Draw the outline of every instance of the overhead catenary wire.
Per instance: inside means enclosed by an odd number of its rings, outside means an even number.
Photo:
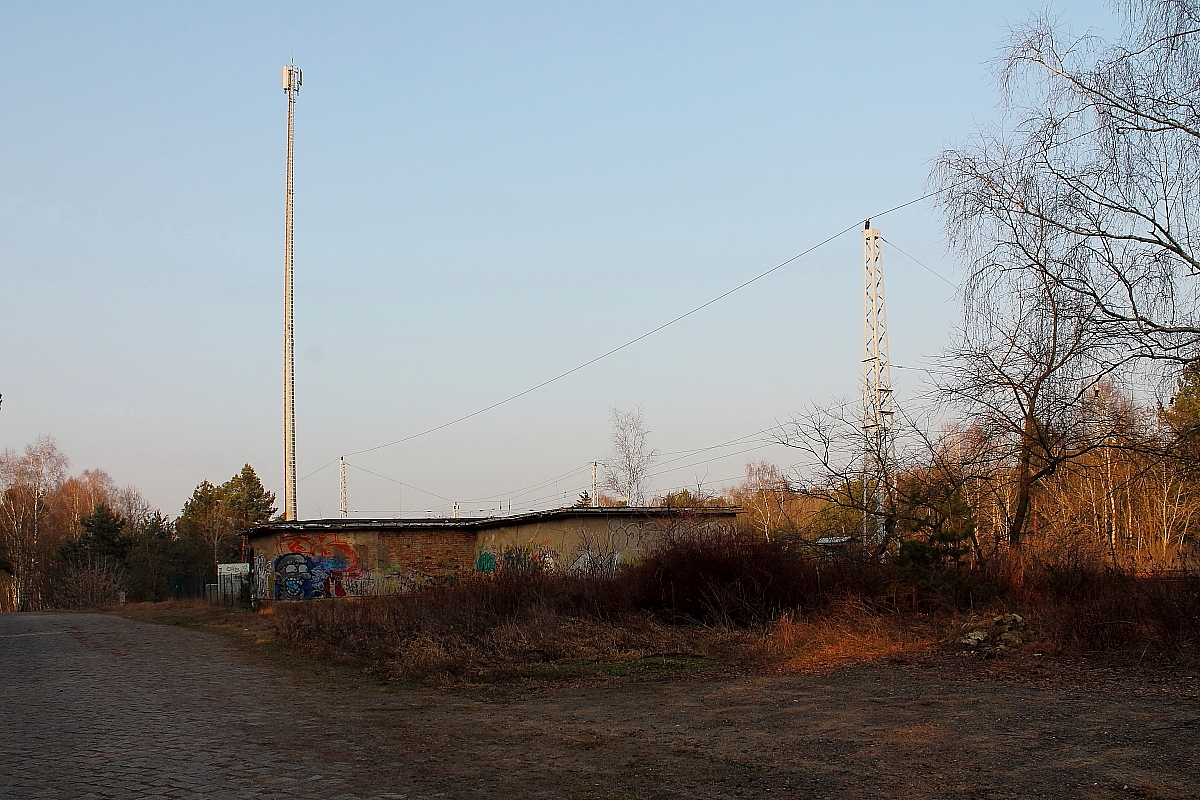
[[[451,499],[437,493],[428,491],[383,474],[361,467],[346,461],[346,465],[353,468],[380,478],[397,484],[409,489],[441,499],[453,502]]]
[[[727,453],[700,461],[690,463],[651,473],[646,477],[654,477],[668,473],[682,470],[731,457],[761,450],[781,443],[777,442],[765,442],[754,447],[742,450],[732,453]]]
[[[472,412],[396,440],[350,452],[344,455],[358,455],[391,447],[417,439],[481,415],[541,389],[628,348],[730,296],[839,238],[860,226],[861,222],[857,221],[780,263],[760,273],[707,301],[647,331],[580,364],[519,392]],[[975,178],[966,178],[878,212],[866,215],[859,219],[877,219],[932,198],[969,182]],[[1098,126],[982,173],[986,175],[1001,171],[1090,135],[1101,129]],[[304,480],[322,471],[337,461],[337,456],[299,479]]]
[[[883,241],[925,270],[957,291],[960,287],[950,280],[926,265],[918,259],[907,252],[894,242],[883,236]]]
[[[490,501],[517,501],[532,492],[569,477],[587,472],[592,462],[586,464],[555,476],[513,491],[498,493],[457,501],[468,504]],[[701,453],[719,449],[743,442],[747,439],[773,429],[774,426],[717,445],[680,452],[687,454],[680,458],[661,463],[656,466],[663,466]],[[423,489],[375,471],[367,469],[347,461],[347,466],[451,503],[452,499],[443,495]],[[777,442],[766,442],[755,447],[705,460],[696,464],[713,461],[761,449]],[[687,468],[695,464],[685,464],[675,468],[654,472],[651,476],[658,475]],[[543,495],[532,500],[523,500],[522,505],[558,496],[559,492],[549,495]]]
[[[592,462],[589,461],[582,465],[573,469],[555,476],[521,488],[513,491],[497,493],[474,498],[469,498],[461,502],[473,503],[491,500],[514,500],[532,491],[536,491],[552,483],[588,470]]]
[[[731,453],[726,453],[699,461],[695,461],[666,469],[657,469],[646,477],[655,477],[748,453],[774,446],[788,446],[783,440],[777,439]],[[733,444],[744,443],[746,439],[774,430],[781,430],[783,425],[778,424],[717,445],[677,452],[691,454],[655,464],[655,467],[662,467],[704,452],[710,452]],[[918,401],[927,401],[935,397],[933,393],[925,392],[914,396],[905,406],[913,408],[920,412],[928,412],[931,406]],[[562,492],[556,492],[522,500],[521,506],[536,505],[547,500],[559,498]],[[829,407],[829,411],[840,410],[857,405],[857,401],[847,400]],[[720,479],[716,482],[723,482],[746,477],[742,475]],[[540,482],[541,487],[552,483],[555,479]],[[681,487],[673,487],[659,491],[668,492]],[[577,474],[582,470],[567,474]]]
[[[558,497],[559,492],[530,499],[522,499],[529,494],[566,478],[588,472],[593,462],[589,461],[580,466],[554,476],[517,489],[458,501],[465,504],[481,503],[489,501],[502,502],[514,502],[518,500],[524,505]],[[718,444],[667,453],[680,456],[655,465],[659,467],[703,453],[744,443],[749,439],[779,428],[777,424]],[[417,487],[384,474],[347,461],[346,466],[443,500],[448,504],[456,502],[449,497]],[[770,441],[751,448],[682,466],[655,472],[652,476],[666,473],[760,449],[779,442]],[[442,503],[433,508],[441,508]]]
[[[752,438],[779,428],[780,426],[777,424],[716,445],[704,447],[689,449],[658,454],[661,456],[679,456],[679,458],[673,459],[663,462],[659,462],[659,465],[670,463],[681,458],[685,458],[696,454],[742,443]]]
[[[497,502],[514,500],[518,499],[524,495],[567,477],[583,472],[588,467],[584,466],[512,492],[500,493],[493,495],[456,501],[462,503],[477,503],[492,500]],[[376,471],[365,468],[347,461],[347,466],[427,495],[446,501],[446,503],[435,506],[435,508],[455,502],[452,498],[414,486],[408,483]]]
[[[857,222],[809,247],[788,259],[709,300],[630,340],[529,388],[470,413],[403,438],[375,446],[351,452],[345,455],[357,455],[390,447],[413,440],[454,425],[485,413],[520,398],[582,370],[647,338],[689,317],[794,262],[854,229],[858,226]],[[302,478],[307,478],[321,471],[338,459],[335,458]]]
[[[458,501],[464,505],[494,500],[500,508],[460,508],[460,513],[490,513],[497,510],[502,516],[504,502],[512,503],[519,500],[518,509],[514,513],[524,513],[536,510],[548,501],[557,501],[564,498],[568,499],[573,490],[560,490],[530,498],[526,495],[569,477],[587,472],[592,462],[588,462],[582,466],[512,491]],[[667,453],[681,457],[655,464],[660,467],[703,453],[742,443],[758,435],[783,428],[785,424],[776,424],[718,444]],[[655,477],[759,450],[773,445],[788,446],[781,438],[741,450],[653,472],[647,477]],[[448,509],[454,501],[444,495],[426,491],[380,473],[346,462],[349,466],[441,499],[446,502],[427,507],[423,513],[431,513],[435,510]],[[912,396],[901,411],[907,416],[905,409],[911,408],[923,413],[930,411],[932,406],[919,401],[928,401],[936,397],[936,393],[925,392]],[[846,400],[823,408],[829,411],[836,411],[857,405],[857,400]],[[746,478],[744,474],[718,479],[703,479],[702,484],[719,484]],[[663,494],[685,488],[692,488],[695,483],[658,489]],[[375,513],[400,513],[393,509]],[[558,502],[546,508],[563,507]],[[573,489],[589,488],[581,483]],[[799,464],[794,464],[784,469],[793,470]],[[357,509],[354,513],[369,513]]]

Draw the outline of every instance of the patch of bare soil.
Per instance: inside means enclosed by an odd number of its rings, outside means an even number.
[[[934,626],[891,647],[838,648],[827,632],[791,631],[801,646],[830,657],[754,669],[681,664],[594,672],[576,681],[529,681],[445,690],[390,683],[347,667],[311,661],[263,640],[271,626],[254,615],[205,616],[204,611],[176,612],[177,622],[232,635],[264,670],[286,670],[291,691],[305,698],[306,727],[326,732],[329,749],[360,751],[361,779],[387,797],[524,798],[800,798],[1162,798],[1200,798],[1195,768],[1200,751],[1200,705],[1196,672],[1147,664],[1112,666],[1086,658],[1053,657],[1027,646],[1005,650],[967,647]],[[162,613],[137,612],[147,622]]]

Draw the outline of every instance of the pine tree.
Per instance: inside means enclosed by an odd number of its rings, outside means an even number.
[[[211,565],[240,558],[237,536],[243,530],[269,520],[276,510],[274,506],[275,497],[273,493],[266,491],[252,467],[247,463],[237,474],[218,487],[206,480],[197,486],[192,496],[185,504],[176,522],[176,529],[180,538],[194,542],[203,542],[211,560]]]
[[[226,513],[235,520],[240,530],[268,521],[276,511],[274,494],[265,490],[253,468],[249,464],[245,464],[241,471],[218,489],[224,501]]]
[[[235,556],[228,545],[234,534],[231,522],[225,513],[221,490],[205,479],[197,486],[176,520],[176,530],[181,540],[194,545],[197,552],[207,552],[205,571],[214,571],[216,564]]]
[[[1176,391],[1171,400],[1171,408],[1164,413],[1166,420],[1180,436],[1190,436],[1200,428],[1200,362],[1193,362],[1184,368],[1176,384]]]
[[[75,560],[81,557],[95,556],[112,558],[123,563],[133,545],[133,539],[126,534],[127,522],[123,516],[102,503],[96,505],[90,515],[80,518],[79,523],[84,532],[79,538],[64,545],[60,550],[60,556],[65,560]]]

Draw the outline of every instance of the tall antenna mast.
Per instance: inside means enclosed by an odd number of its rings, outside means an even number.
[[[339,461],[340,477],[340,515],[343,519],[348,517],[349,509],[347,484],[346,463],[344,457],[340,457]]]
[[[302,71],[292,63],[283,67],[282,78],[283,89],[288,97],[285,232],[284,317],[284,400],[285,520],[297,520],[297,481],[295,443],[294,372],[293,306],[293,164],[294,112],[295,100],[302,83]]]
[[[863,466],[863,512],[862,546],[869,552],[881,552],[888,537],[885,511],[887,500],[889,471],[894,460],[892,435],[893,407],[884,294],[884,279],[880,231],[870,226],[870,220],[865,220],[863,233],[864,277],[863,431],[864,437]]]

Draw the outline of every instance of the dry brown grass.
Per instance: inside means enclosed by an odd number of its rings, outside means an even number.
[[[393,680],[477,684],[603,676],[691,673],[700,668],[745,668],[775,671],[808,671],[883,659],[906,659],[931,649],[962,646],[957,640],[972,626],[987,626],[995,615],[1013,611],[1024,617],[1019,648],[1050,654],[1097,655],[1131,664],[1193,662],[1200,651],[1200,579],[1194,576],[1144,577],[1075,565],[1065,568],[1028,561],[993,564],[988,572],[938,568],[917,574],[887,565],[824,561],[763,541],[705,539],[678,543],[614,574],[583,576],[534,571],[511,571],[400,595],[266,606],[260,613],[233,613],[178,603],[151,613],[152,621],[197,625],[280,641],[304,656]],[[989,656],[1011,652],[991,643]],[[130,606],[123,614],[137,618],[142,612]]]
[[[956,616],[943,614],[931,616],[908,611],[880,612],[855,599],[849,599],[820,613],[806,616],[786,614],[767,628],[757,646],[755,656],[760,665],[773,671],[804,672],[879,660],[910,656],[942,645],[946,640],[945,629],[953,626]]]
[[[510,681],[556,673],[604,672],[612,666],[666,656],[683,657],[683,662],[724,660],[734,648],[730,640],[745,638],[740,632],[666,624],[649,614],[621,607],[615,602],[597,603],[595,588],[586,580],[535,573],[498,576],[405,595],[275,606],[273,622],[280,637],[315,657],[353,662],[375,675],[434,683]]]
[[[318,659],[339,659],[360,665],[365,671],[392,679],[438,684],[511,682],[538,679],[647,673],[638,667],[654,661],[660,666],[649,673],[693,672],[696,667],[726,667],[788,672],[805,671],[910,655],[938,646],[958,622],[958,616],[882,610],[851,596],[815,613],[787,613],[771,623],[743,628],[695,623],[669,624],[644,611],[604,619],[561,613],[543,605],[531,606],[468,636],[444,618],[435,626],[425,614],[433,596],[388,598],[277,606],[274,622],[281,637]]]

